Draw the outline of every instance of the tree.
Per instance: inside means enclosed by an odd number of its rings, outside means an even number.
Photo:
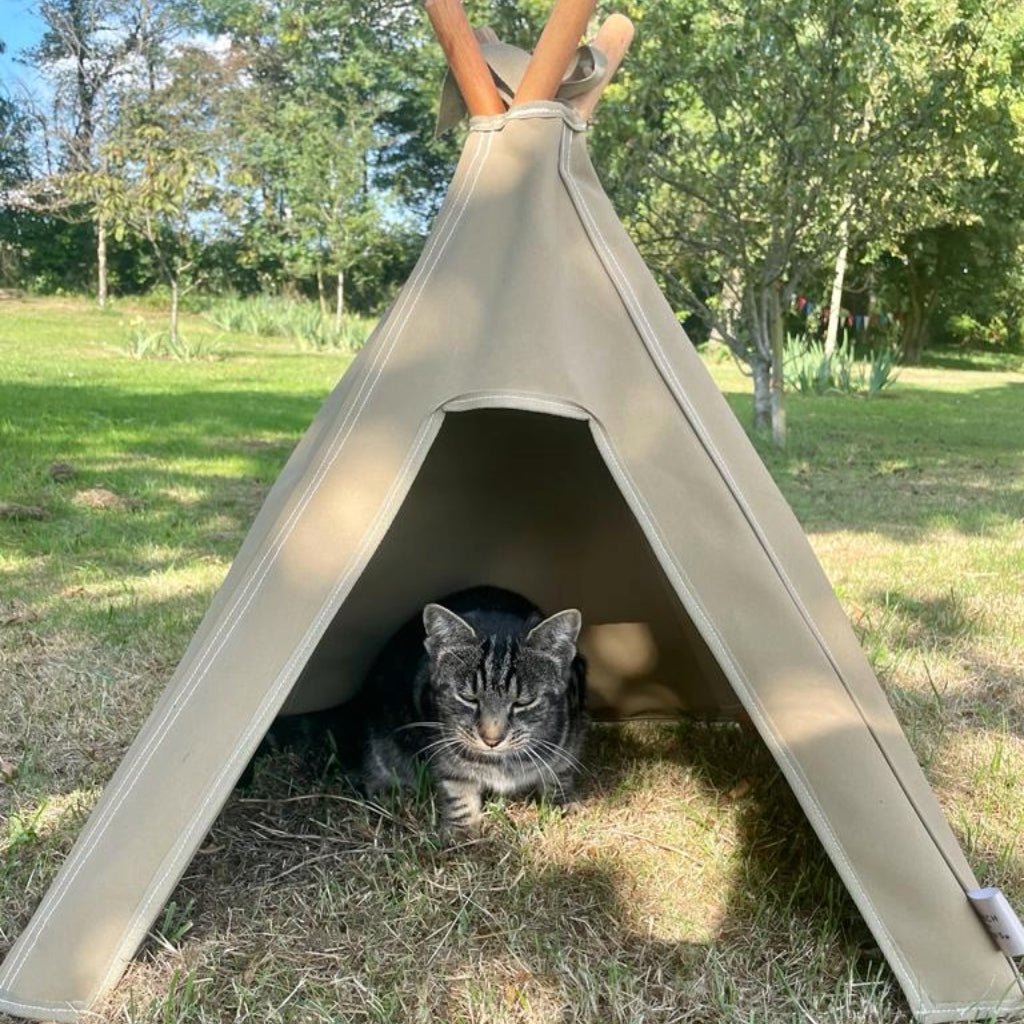
[[[104,141],[116,119],[125,94],[154,90],[164,53],[178,28],[172,0],[41,0],[38,10],[47,28],[40,42],[26,53],[26,60],[48,79],[53,89],[50,109],[44,116],[47,134],[60,140],[54,163],[31,191],[30,206],[38,212],[56,213],[69,218],[83,216],[91,220],[95,230],[97,300],[102,307],[107,300],[107,226],[98,197],[80,191],[80,185],[95,171],[104,151]],[[75,176],[77,183],[74,205],[69,200],[63,175]]]
[[[984,161],[966,130],[989,76],[978,70],[979,55],[992,49],[991,32],[952,0],[762,0],[669,0],[634,11],[639,26],[620,101],[606,109],[597,140],[613,173],[614,189],[646,254],[676,296],[700,314],[749,368],[754,382],[754,425],[770,426],[777,444],[785,441],[781,355],[785,314],[801,284],[835,259],[844,222],[853,240],[871,239],[873,246],[958,215],[960,181],[984,175]]]
[[[336,280],[335,328],[340,331],[345,305],[345,276],[373,246],[381,231],[382,217],[375,196],[367,187],[367,154],[372,152],[373,112],[357,109],[337,112],[336,120],[326,120],[317,112],[311,115],[310,107],[300,102],[283,109],[282,118],[292,130],[295,141],[285,183],[292,205],[289,211],[288,230],[293,239],[292,249],[313,268],[323,309],[325,272],[332,274]],[[344,124],[344,132],[339,136],[337,123]]]
[[[22,251],[21,238],[26,216],[18,207],[14,194],[31,176],[30,141],[30,120],[10,96],[0,95],[0,280],[5,281],[16,277]],[[5,49],[0,40],[0,54]]]
[[[171,295],[170,332],[171,346],[178,346],[180,295],[195,283],[192,277],[202,247],[204,228],[216,226],[218,201],[221,193],[218,162],[219,136],[211,97],[216,95],[221,75],[218,60],[202,49],[185,48],[166,66],[163,82],[134,103],[122,103],[117,122],[100,148],[95,167],[65,175],[64,184],[70,196],[88,198],[95,206],[99,218],[111,225],[116,239],[134,235],[149,245]]]
[[[386,119],[402,102],[396,84],[405,80],[392,51],[410,45],[403,37],[414,11],[410,5],[333,3],[323,0],[285,1],[275,7],[271,17],[254,20],[251,5],[215,0],[205,0],[207,26],[231,39],[227,60],[232,78],[220,102],[222,122],[227,125],[226,176],[241,211],[237,225],[249,263],[285,280],[285,287],[295,287],[300,280],[314,278],[326,313],[325,278],[336,281],[335,318],[340,325],[347,275],[382,245],[386,232],[400,226],[400,204],[388,194],[399,187],[395,163],[383,169],[383,153],[396,143]],[[381,211],[385,202],[390,206],[387,220]]]

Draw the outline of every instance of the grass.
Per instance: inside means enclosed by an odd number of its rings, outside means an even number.
[[[253,790],[232,797],[100,1018],[120,1022],[572,1022],[902,1022],[910,1016],[888,968],[761,743],[740,729],[688,724],[597,729],[589,742],[582,812],[569,818],[544,807],[492,804],[485,841],[442,851],[433,838],[429,798],[377,807],[354,802],[337,780],[310,778],[285,754],[260,762]],[[82,302],[28,301],[0,305],[0,821],[0,956],[23,927],[100,791],[173,669],[272,480],[349,356],[300,354],[286,341],[225,332],[200,318],[186,317],[185,331],[219,339],[215,360],[130,360],[118,342],[125,315],[160,318],[147,310],[95,311]],[[1004,363],[973,370],[963,365],[904,370],[892,391],[874,400],[792,397],[789,404],[790,446],[783,454],[757,441],[767,463],[804,525],[977,872],[1024,906],[1024,456],[1020,436],[1024,376]],[[747,384],[728,362],[710,366],[740,418],[749,419]]]

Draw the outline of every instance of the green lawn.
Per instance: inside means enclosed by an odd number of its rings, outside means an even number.
[[[255,792],[231,799],[143,950],[109,1000],[103,1019],[132,1022],[257,1021],[464,1022],[907,1021],[907,1009],[883,960],[760,742],[737,729],[687,725],[603,730],[594,735],[582,813],[568,819],[541,808],[493,806],[487,843],[444,853],[420,827],[430,806],[353,807],[281,757],[260,763]],[[102,786],[170,675],[272,480],[349,357],[301,353],[291,343],[227,334],[191,317],[185,331],[217,342],[216,358],[185,363],[127,358],[123,340],[130,311],[99,312],[82,301],[0,302],[0,957],[21,930]],[[881,399],[789,398],[790,445],[782,454],[757,441],[768,466],[801,519],[977,872],[1024,907],[1024,375],[1002,364],[941,366],[905,371]],[[749,419],[747,383],[728,360],[709,365],[741,420]]]

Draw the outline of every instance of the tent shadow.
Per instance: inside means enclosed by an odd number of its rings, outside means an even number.
[[[676,1021],[683,1012],[713,1014],[715,1000],[733,1001],[737,1013],[745,1007],[744,984],[776,968],[800,980],[809,944],[829,962],[821,967],[828,985],[840,986],[852,976],[864,988],[886,992],[895,988],[861,919],[760,738],[733,725],[664,724],[595,727],[586,755],[590,770],[581,781],[581,798],[592,827],[604,816],[614,834],[616,820],[650,835],[649,847],[605,840],[592,844],[573,830],[572,819],[542,837],[543,813],[511,807],[514,824],[499,810],[485,843],[435,853],[422,831],[413,837],[414,855],[394,854],[380,859],[382,896],[367,897],[357,882],[336,881],[355,901],[377,900],[372,918],[387,917],[396,891],[405,902],[395,918],[412,921],[408,943],[414,944],[424,896],[435,883],[459,892],[443,909],[434,908],[438,934],[458,927],[461,938],[429,946],[437,974],[446,979],[439,1002],[429,1006],[435,1020],[462,1019],[470,1006],[484,1019],[504,1019],[515,1007],[560,1024],[626,1019],[627,1007],[641,1008],[645,1021]],[[699,844],[677,856],[659,839],[666,822],[664,807],[636,813],[630,802],[646,806],[650,781],[667,773],[690,780],[689,799],[731,821],[734,842],[723,855],[728,857],[727,887],[706,893],[714,924],[709,931],[649,921],[637,901],[632,866],[654,847],[653,871],[698,869]],[[199,858],[176,902],[212,898],[211,885],[282,870],[275,858],[286,857],[277,897],[291,906],[308,898],[309,877],[297,869],[302,853],[277,840],[243,850],[241,863],[231,851],[231,838],[257,819],[260,807],[232,802],[208,843],[213,850],[226,845],[228,852]],[[284,777],[295,761],[277,754],[263,780],[274,786],[290,786],[293,799],[318,790],[323,780]],[[430,803],[406,799],[387,806],[409,826],[430,820]],[[515,863],[515,885],[492,892],[496,864]],[[216,919],[200,915],[193,937],[200,942],[216,937]],[[359,809],[342,807],[336,820],[364,829]],[[282,833],[306,831],[277,819],[273,828]],[[314,801],[306,805],[312,821],[323,815]],[[891,1020],[900,1020],[904,1004],[894,1001]],[[323,921],[328,943],[338,923]],[[823,980],[802,975],[804,986]]]

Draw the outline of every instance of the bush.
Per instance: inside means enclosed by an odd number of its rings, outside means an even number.
[[[207,338],[189,339],[179,330],[177,340],[172,339],[168,329],[150,330],[144,318],[135,316],[127,325],[124,347],[127,354],[133,359],[156,358],[167,358],[179,361],[188,361],[211,358],[217,351],[218,345],[216,341]]]
[[[981,322],[966,312],[950,316],[947,321],[945,333],[953,344],[965,348],[988,348],[993,347],[1002,348],[1007,346],[1010,339],[1010,329],[1004,318],[998,314],[992,317],[986,322]]]
[[[783,372],[785,385],[790,389],[806,395],[845,394],[865,394],[869,397],[876,395],[893,383],[898,375],[898,349],[889,341],[873,352],[870,361],[858,361],[848,337],[844,338],[831,354],[827,354],[822,343],[793,335],[787,335],[783,355]]]
[[[331,317],[324,317],[315,303],[262,295],[248,298],[229,297],[218,300],[210,306],[204,315],[223,330],[244,333],[262,337],[289,337],[316,351],[339,350],[357,351],[366,340],[374,322],[371,318],[351,315],[343,319],[342,328],[337,330]]]

